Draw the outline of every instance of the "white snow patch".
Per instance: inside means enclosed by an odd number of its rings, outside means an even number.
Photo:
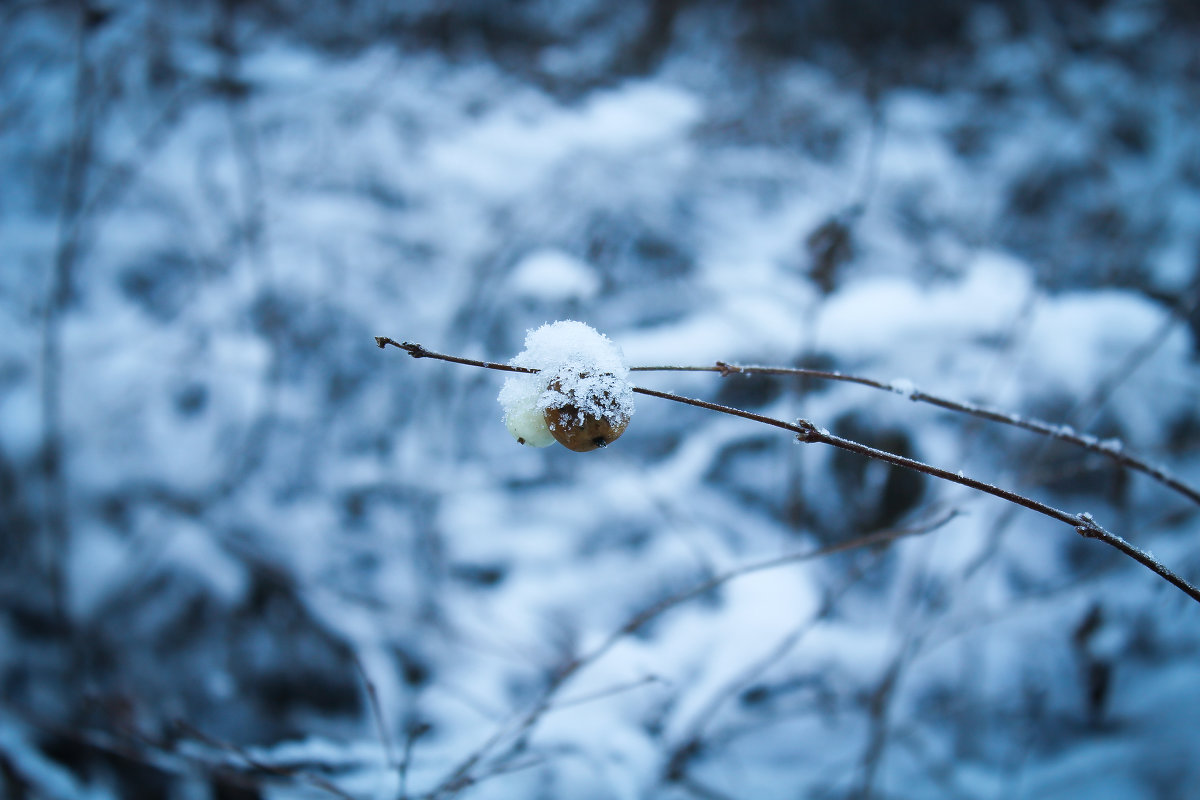
[[[163,554],[166,561],[202,580],[218,599],[232,605],[242,598],[248,585],[248,577],[243,563],[229,555],[214,539],[212,534],[203,526],[175,520],[171,531],[163,535],[170,536]]]
[[[129,549],[123,541],[109,530],[98,526],[90,526],[74,538],[67,563],[70,611],[75,619],[85,619],[103,600],[111,591],[122,586],[127,578],[127,568],[130,557]]]
[[[574,153],[621,154],[658,145],[677,137],[700,116],[700,103],[689,93],[673,87],[644,83],[638,83],[599,93],[577,108],[540,107],[500,111],[484,119],[477,127],[459,137],[432,146],[428,162],[439,172],[489,194],[506,196],[534,185],[548,168]]]
[[[1009,258],[992,254],[983,254],[975,259],[960,281],[923,289],[904,278],[884,278],[861,281],[831,296],[819,313],[820,338],[824,345],[846,358],[853,359],[875,356],[903,343],[906,350],[915,351],[928,347],[932,351],[942,349],[947,341],[957,342],[974,336],[1001,333],[1018,314],[1028,295],[1031,279],[1027,268]]]
[[[518,294],[547,301],[584,300],[593,298],[600,290],[600,281],[592,267],[580,260],[560,250],[542,249],[530,254],[517,264],[509,279],[511,288]]]

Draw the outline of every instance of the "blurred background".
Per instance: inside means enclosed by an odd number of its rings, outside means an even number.
[[[1145,568],[1053,521],[961,488],[794,439],[777,429],[645,397],[622,440],[595,454],[519,447],[501,424],[499,374],[375,349],[374,335],[501,362],[520,352],[526,329],[557,319],[582,319],[619,343],[631,364],[763,363],[845,370],[1074,427],[1200,484],[1200,6],[1186,0],[911,0],[398,1],[9,2],[0,6],[0,789],[5,798],[299,798],[1191,798],[1200,782],[1200,607]],[[1006,486],[1100,521],[1194,581],[1200,578],[1200,519],[1196,502],[1090,452],[860,386],[786,378],[650,372],[640,384],[792,419]],[[633,614],[748,564],[900,527],[937,527],[923,536],[755,572],[698,593],[622,636]]]

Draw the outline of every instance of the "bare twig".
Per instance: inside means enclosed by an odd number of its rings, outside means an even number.
[[[388,345],[404,350],[414,358],[429,358],[500,371],[531,374],[541,371],[536,369],[460,357],[430,351],[419,344],[407,342],[399,343],[389,337],[375,337],[376,345],[382,350]]]
[[[63,408],[62,387],[63,354],[61,320],[74,297],[75,272],[79,258],[79,243],[75,231],[82,212],[93,154],[95,117],[93,72],[88,55],[87,8],[80,6],[75,33],[75,66],[71,134],[65,169],[63,196],[58,218],[55,249],[48,293],[43,311],[41,345],[42,452],[40,460],[45,489],[43,504],[41,546],[44,552],[45,567],[55,614],[60,624],[66,624],[63,554],[67,552],[70,535],[69,491],[65,465],[65,443],[62,427]]]
[[[554,703],[551,710],[555,711],[586,704],[651,685],[660,685],[666,683],[661,677],[654,675],[647,675],[635,681],[626,682],[616,686],[597,691],[578,697],[567,698]]]
[[[1009,490],[909,458],[868,446],[855,441],[836,436],[806,420],[800,419],[795,425],[759,415],[690,398],[635,387],[634,391],[645,394],[751,419],[795,432],[799,441],[807,443],[821,443],[975,489],[1037,512],[1068,525],[1082,536],[1103,541],[1156,573],[1183,591],[1194,600],[1200,603],[1200,589],[1165,566],[1147,551],[1130,543],[1119,535],[1109,532],[1097,523],[1089,513],[1073,514]]]
[[[784,555],[744,565],[698,583],[687,589],[653,604],[636,613],[590,652],[567,662],[554,675],[530,709],[512,724],[503,726],[462,762],[427,796],[430,800],[453,795],[476,781],[471,774],[475,767],[506,739],[513,743],[509,748],[509,754],[518,753],[520,743],[553,705],[553,698],[568,680],[603,657],[624,638],[635,633],[671,609],[736,579],[755,573],[812,560],[855,549],[881,545],[903,538],[927,533],[944,525],[958,514],[952,511],[930,522],[915,526],[881,531],[829,546]]]
[[[195,754],[176,750],[174,744],[153,738],[129,726],[117,725],[116,731],[106,731],[55,722],[22,714],[7,721],[27,728],[38,737],[48,737],[49,741],[68,742],[73,746],[105,756],[136,764],[163,774],[194,776],[199,769],[219,783],[255,790],[263,789],[264,777],[240,767],[217,762]],[[3,757],[4,743],[0,740],[0,761]],[[46,796],[59,797],[62,792],[49,792]],[[82,790],[68,796],[84,796]]]
[[[243,748],[232,743],[219,740],[204,733],[195,727],[183,721],[176,721],[177,727],[184,733],[202,743],[214,748],[226,751],[238,757],[248,766],[260,772],[278,777],[304,781],[316,788],[345,800],[357,800],[353,796],[322,777],[310,773],[273,765],[256,758]]]
[[[853,383],[901,395],[915,402],[923,403],[997,423],[1016,427],[1071,444],[1086,450],[1103,456],[1125,467],[1142,473],[1200,505],[1200,490],[1185,483],[1162,467],[1126,452],[1122,442],[1116,439],[1101,440],[1095,437],[1077,432],[1069,426],[1053,424],[1042,420],[1004,412],[975,404],[956,401],[930,394],[898,382],[892,383],[835,371],[801,368],[734,365],[719,361],[713,366],[631,366],[631,371],[651,372],[658,371],[714,372],[726,377],[733,375],[789,375]]]
[[[728,681],[718,690],[711,695],[708,701],[694,716],[685,734],[679,738],[680,743],[674,747],[668,760],[668,775],[678,781],[686,781],[689,762],[704,749],[706,742],[705,730],[711,723],[723,706],[757,680],[773,665],[783,658],[812,630],[835,610],[840,599],[861,579],[864,571],[860,568],[855,568],[836,590],[828,593],[815,613],[798,625],[779,641],[769,652]]]
[[[412,751],[418,739],[430,730],[430,726],[421,722],[408,727],[402,759],[398,765],[399,783],[399,800],[408,800],[407,783],[408,774],[411,763]]]
[[[386,763],[389,769],[396,769],[398,765],[392,741],[381,706],[376,686],[369,676],[357,653],[351,652],[352,660],[367,692],[370,707],[381,743],[383,747]]]
[[[1171,312],[1150,336],[1126,355],[1117,365],[1094,389],[1091,394],[1077,405],[1074,413],[1089,424],[1098,416],[1115,391],[1133,375],[1166,341],[1172,330],[1184,323],[1200,304],[1200,277],[1198,277],[1186,295],[1173,305]]]
[[[635,386],[634,392],[747,419],[794,433],[799,442],[825,444],[850,452],[971,488],[1037,512],[1067,525],[1084,537],[1102,541],[1151,570],[1200,603],[1200,589],[1161,563],[1150,553],[1100,526],[1089,513],[1073,514],[1009,490],[916,460],[837,436],[807,420],[799,419],[792,423],[747,411],[702,400]],[[418,344],[396,342],[388,337],[376,337],[376,345],[382,349],[390,344],[406,351],[415,358],[432,358],[501,371],[531,373],[539,370],[446,355],[430,351]],[[839,376],[844,380],[896,391],[892,385],[852,376]],[[651,368],[671,370],[734,371],[738,369],[725,364],[710,368],[666,367]],[[753,368],[771,374],[798,374],[792,368]],[[821,373],[830,378],[839,373]]]
[[[867,698],[867,705],[870,722],[870,730],[859,773],[861,777],[860,786],[849,796],[854,800],[870,800],[873,793],[876,776],[886,750],[890,731],[890,718],[895,691],[905,663],[905,652],[901,651],[893,661],[874,690]]]

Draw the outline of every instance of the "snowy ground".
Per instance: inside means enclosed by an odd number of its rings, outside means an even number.
[[[892,381],[900,392],[798,378],[634,372],[638,384],[814,425],[1095,518],[1194,582],[1200,580],[1200,508],[1180,493],[1080,448],[908,400],[912,389],[1053,421],[1200,483],[1200,18],[1188,3],[1154,0],[1055,3],[803,2],[738,6],[695,0],[489,2],[188,4],[128,1],[77,12],[50,2],[0,6],[0,795],[17,798],[447,797],[492,798],[1187,798],[1200,783],[1200,606],[1145,568],[1057,522],[967,489],[795,439],[775,428],[643,396],[622,439],[592,454],[519,446],[506,432],[497,398],[504,375],[375,348],[375,335],[502,362],[519,353],[527,330],[557,319],[582,319],[618,343],[630,365],[741,363],[817,366]],[[887,530],[930,527],[929,533],[722,579],[733,569]],[[675,596],[680,601],[651,619],[634,616]]]

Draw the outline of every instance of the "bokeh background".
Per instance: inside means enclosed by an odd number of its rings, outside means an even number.
[[[500,424],[499,374],[375,349],[374,335],[501,361],[520,351],[526,329],[557,319],[583,319],[619,343],[631,364],[763,363],[840,369],[1074,426],[1200,483],[1200,7],[1186,0],[716,2],[711,0],[65,2],[10,1],[0,9],[0,795],[10,798],[977,798],[1191,798],[1200,784],[1200,607],[1111,548],[991,498],[794,439],[777,429],[645,397],[623,439],[596,454],[519,447]],[[1198,505],[1095,454],[860,386],[785,378],[641,374],[642,384],[816,425],[1095,516],[1194,581],[1200,578]],[[690,598],[628,635],[619,633],[634,613],[749,563],[947,517],[926,535],[750,574]],[[612,648],[573,667],[614,633]]]

